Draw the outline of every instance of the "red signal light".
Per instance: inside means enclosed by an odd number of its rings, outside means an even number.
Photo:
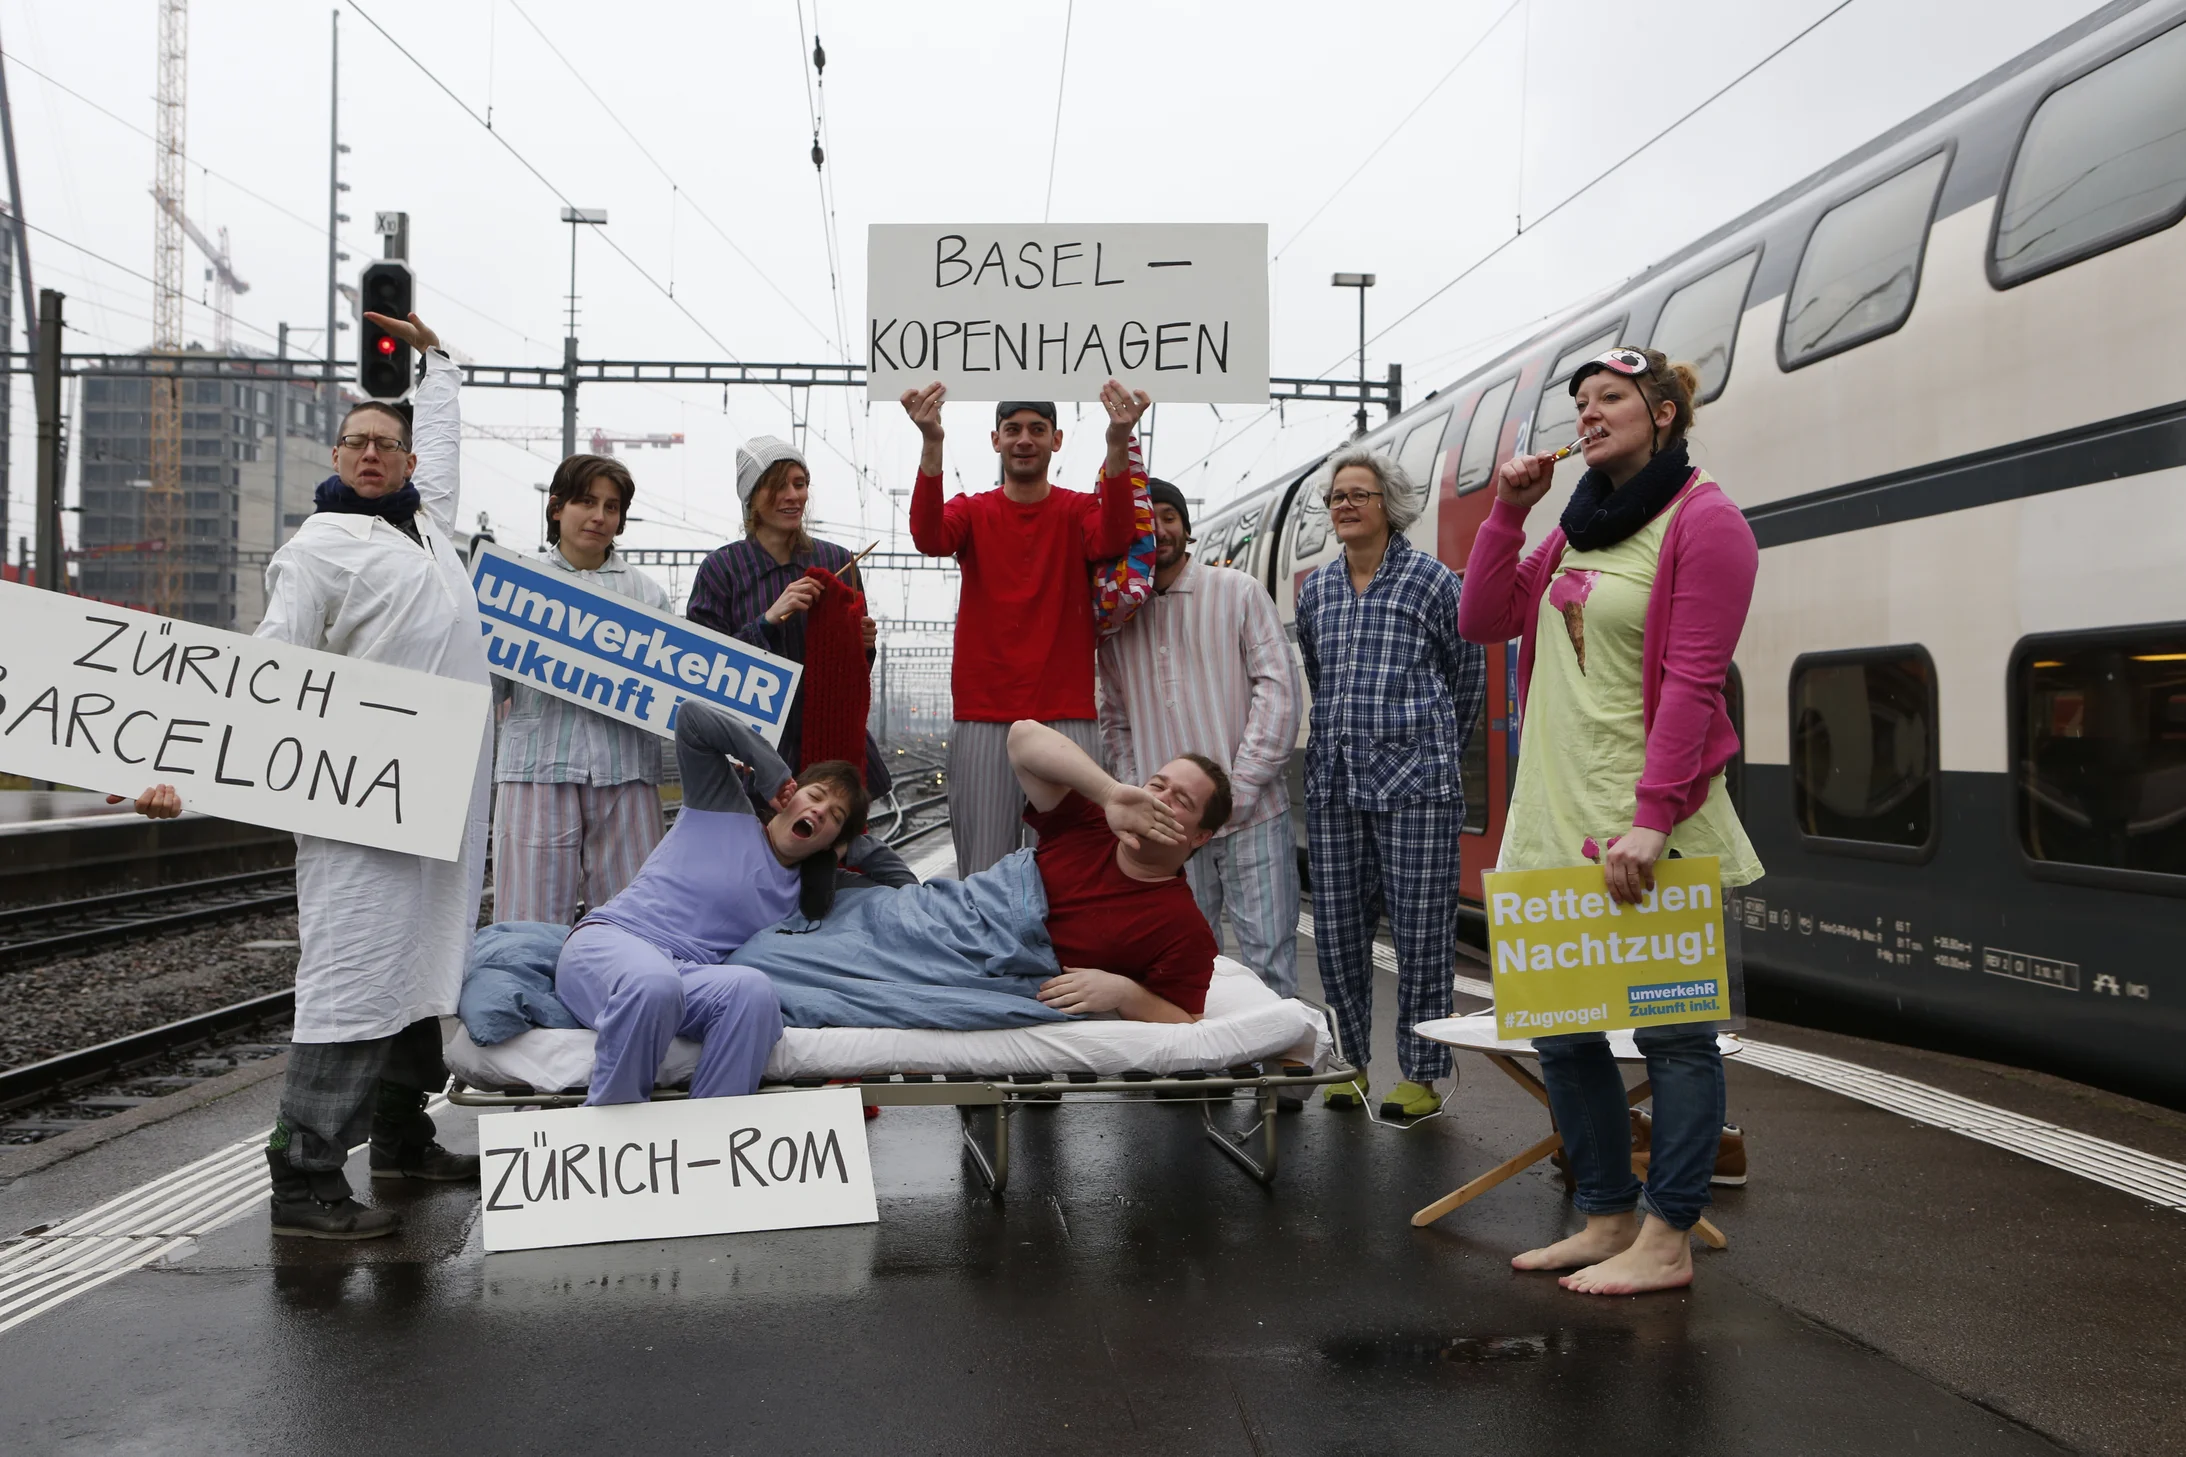
[[[396,351],[397,341],[392,337],[383,335],[377,341],[376,346],[379,352],[384,355],[391,355]]]

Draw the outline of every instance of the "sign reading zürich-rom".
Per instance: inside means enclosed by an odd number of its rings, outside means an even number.
[[[585,587],[572,573],[487,542],[474,557],[472,570],[490,672],[667,738],[674,736],[676,710],[684,700],[701,699],[735,714],[776,744],[801,674],[801,665],[624,596]]]
[[[1262,403],[1268,398],[1269,357],[1267,231],[1262,224],[965,225],[875,224],[868,231],[868,396],[887,400],[938,380],[957,398],[976,400],[1037,399],[1091,401],[1110,377],[1149,393],[1157,402]]]

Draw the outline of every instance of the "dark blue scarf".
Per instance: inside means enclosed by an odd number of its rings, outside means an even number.
[[[1658,453],[1621,487],[1613,487],[1602,470],[1589,469],[1577,484],[1560,522],[1570,548],[1579,551],[1603,550],[1629,537],[1651,521],[1681,490],[1691,474],[1686,446],[1681,440]]]
[[[399,528],[408,529],[421,504],[419,493],[414,483],[406,482],[399,490],[374,498],[365,498],[343,483],[337,474],[328,478],[316,488],[315,510],[382,517]]]

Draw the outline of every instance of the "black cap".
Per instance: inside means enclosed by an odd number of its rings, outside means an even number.
[[[1191,535],[1189,510],[1184,496],[1178,487],[1164,480],[1149,478],[1148,491],[1153,505],[1170,505],[1182,519],[1187,538]]]
[[[995,418],[997,426],[1017,412],[1031,411],[1045,418],[1052,426],[1058,423],[1056,405],[1051,401],[1004,401],[997,404]]]

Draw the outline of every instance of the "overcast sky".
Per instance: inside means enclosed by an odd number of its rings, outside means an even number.
[[[1649,5],[1490,0],[1378,5],[1108,0],[1077,18],[1067,0],[952,0],[940,5],[544,0],[367,0],[340,8],[347,276],[378,252],[373,211],[408,210],[423,314],[463,355],[483,363],[558,363],[571,244],[561,202],[609,209],[611,225],[579,240],[580,336],[585,357],[829,361],[861,349],[865,227],[874,222],[1264,221],[1271,228],[1273,372],[1352,374],[1356,295],[1329,286],[1332,270],[1375,271],[1368,326],[1375,333],[1526,227],[1495,260],[1368,346],[1369,374],[1400,361],[1414,399],[1573,300],[1631,274],[2094,9],[2080,0],[1705,0]],[[0,0],[27,219],[56,236],[31,236],[36,282],[69,294],[70,350],[137,350],[150,342],[155,6],[151,0]],[[229,228],[236,270],[252,287],[237,303],[237,341],[270,349],[281,320],[304,352],[318,350],[324,322],[330,8],[287,0],[197,0],[190,12],[187,212],[203,229]],[[711,547],[734,527],[733,448],[752,433],[789,434],[788,399],[761,390],[603,386],[584,390],[580,431],[685,432],[685,447],[630,455],[641,493],[631,544]],[[900,410],[843,390],[813,391],[811,450],[822,533],[859,546],[901,524],[918,446]],[[1158,417],[1154,469],[1217,504],[1342,436],[1348,409],[1178,406]],[[468,441],[464,453],[465,512],[488,511],[504,539],[527,545],[557,446]],[[833,287],[812,149],[811,33],[825,40],[825,141],[840,265]],[[558,395],[472,389],[465,418],[497,424],[558,424]],[[1811,32],[1545,223],[1537,219],[1670,122],[1811,26]],[[951,408],[952,467],[976,485],[993,476],[981,406]],[[12,538],[29,529],[32,423],[27,379],[16,392]],[[1065,405],[1061,484],[1090,485],[1100,430]],[[189,338],[210,340],[202,257],[187,257]],[[911,596],[883,588],[887,610],[946,611],[941,578],[923,577]]]

